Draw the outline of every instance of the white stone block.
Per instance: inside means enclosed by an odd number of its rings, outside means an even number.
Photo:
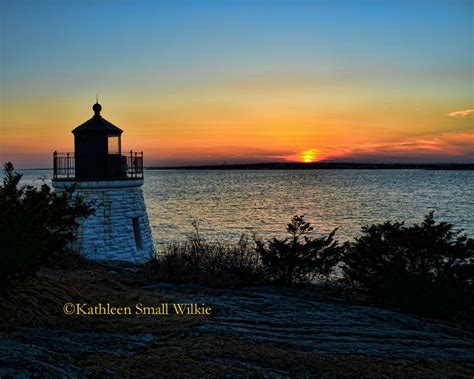
[[[105,181],[95,182],[77,182],[75,194],[82,197],[87,201],[94,201],[95,213],[80,222],[77,232],[77,239],[72,245],[85,257],[92,260],[103,260],[126,261],[134,263],[144,263],[151,260],[156,256],[141,186],[144,182],[140,180],[133,181],[127,180],[119,181],[115,180],[109,182]],[[53,182],[53,186],[60,191],[64,188],[64,184]]]

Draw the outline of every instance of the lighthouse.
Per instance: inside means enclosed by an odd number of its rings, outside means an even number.
[[[122,261],[140,264],[154,259],[155,251],[142,190],[144,182],[143,167],[143,152],[122,152],[122,130],[105,119],[101,115],[102,107],[97,101],[93,106],[94,116],[71,131],[74,136],[74,153],[53,153],[53,177],[52,184],[56,191],[63,191],[69,188],[73,189],[73,195],[79,195],[86,201],[91,203],[95,211],[85,219],[81,220],[77,230],[77,235],[72,247],[87,259],[102,261]]]

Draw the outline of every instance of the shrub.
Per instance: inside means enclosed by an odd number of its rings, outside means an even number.
[[[233,287],[258,283],[265,281],[261,264],[259,257],[256,253],[253,244],[243,235],[237,243],[208,241],[200,234],[196,223],[193,223],[194,231],[184,243],[176,243],[165,246],[157,255],[157,259],[150,264],[152,275],[165,281],[195,283],[213,287]]]
[[[266,244],[258,240],[256,242],[256,250],[260,254],[263,264],[267,269],[271,278],[276,281],[288,285],[310,283],[316,277],[323,279],[327,279],[339,261],[341,249],[336,241],[334,241],[335,230],[328,235],[318,238],[311,238],[306,235],[313,230],[312,226],[304,220],[304,216],[294,216],[291,222],[288,224],[286,229],[291,237],[281,240],[274,238]]]
[[[420,225],[406,226],[402,223],[387,222],[362,228],[363,235],[346,245],[347,249],[342,259],[345,276],[350,282],[363,288],[370,294],[387,302],[420,310],[435,311],[448,311],[454,309],[465,309],[473,306],[473,295],[474,283],[473,274],[474,240],[454,231],[451,224],[444,222],[436,223],[431,212]]]
[[[0,281],[0,288],[4,288],[11,279],[18,278],[34,273],[40,265],[57,254],[62,253],[64,249],[74,238],[74,229],[77,225],[76,220],[80,217],[84,217],[91,213],[90,207],[77,197],[72,198],[72,191],[68,191],[62,196],[52,192],[50,187],[45,184],[39,189],[29,186],[19,186],[22,175],[15,172],[12,163],[5,163],[3,185],[0,186]]]

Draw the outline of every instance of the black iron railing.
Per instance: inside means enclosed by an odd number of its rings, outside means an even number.
[[[128,155],[118,154],[85,154],[63,153],[53,152],[53,180],[103,180],[143,178],[143,152],[136,152],[130,151]]]

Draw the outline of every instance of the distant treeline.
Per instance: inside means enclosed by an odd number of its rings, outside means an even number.
[[[395,169],[400,170],[410,169],[425,170],[474,170],[474,164],[466,163],[435,163],[431,164],[403,163],[348,163],[326,162],[303,163],[295,162],[285,162],[281,163],[264,163],[242,164],[231,164],[213,165],[191,166],[167,167],[148,167],[148,169],[173,170],[286,170],[290,169],[303,170],[314,169],[325,170],[329,169],[344,170],[350,169],[363,170],[391,170]]]

